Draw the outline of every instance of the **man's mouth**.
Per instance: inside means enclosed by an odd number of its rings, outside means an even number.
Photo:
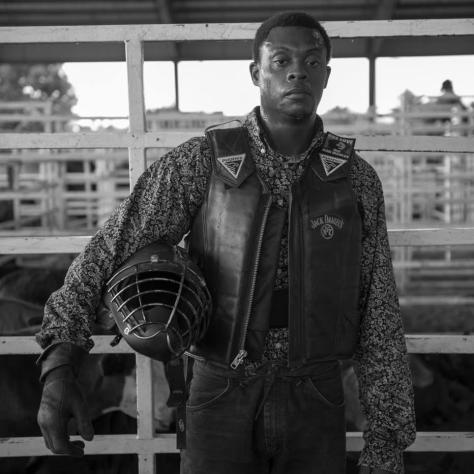
[[[286,92],[285,95],[286,96],[293,96],[297,97],[299,96],[301,97],[310,95],[309,91],[299,88],[297,89],[292,89]]]

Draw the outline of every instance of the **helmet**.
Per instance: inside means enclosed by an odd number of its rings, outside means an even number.
[[[138,251],[122,264],[106,284],[105,301],[121,334],[130,346],[139,353],[164,362],[180,357],[190,346],[202,338],[207,329],[212,309],[211,296],[200,270],[183,249],[159,241],[145,247]]]

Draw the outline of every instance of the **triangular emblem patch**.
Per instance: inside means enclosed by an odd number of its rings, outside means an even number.
[[[329,176],[336,171],[347,162],[347,160],[324,154],[320,153],[321,160],[327,177],[328,176]]]
[[[245,153],[241,154],[217,158],[218,162],[222,165],[225,170],[233,176],[233,178],[237,179],[245,159]]]

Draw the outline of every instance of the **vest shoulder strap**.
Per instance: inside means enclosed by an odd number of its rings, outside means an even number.
[[[224,183],[232,187],[239,187],[245,179],[256,171],[256,167],[251,155],[248,141],[247,130],[242,126],[227,128],[222,128],[218,125],[206,130],[206,137],[211,148],[213,161],[213,171]]]
[[[329,132],[326,132],[323,143],[321,147],[315,150],[311,159],[311,167],[318,177],[323,181],[331,181],[347,177],[349,173],[352,158],[354,153],[355,139],[345,137],[341,137]]]

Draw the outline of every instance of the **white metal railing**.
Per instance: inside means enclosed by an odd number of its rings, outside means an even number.
[[[23,134],[7,133],[0,135],[0,149],[57,148],[129,148],[130,182],[132,186],[146,167],[145,152],[147,148],[175,146],[190,136],[186,133],[146,131],[143,85],[143,42],[218,40],[251,40],[258,25],[254,23],[239,24],[139,25],[12,27],[0,27],[0,43],[96,43],[119,42],[124,44],[127,64],[130,132],[89,133]],[[140,474],[155,473],[154,453],[175,451],[174,435],[154,435],[152,422],[153,404],[150,360],[137,354],[137,399],[138,421],[137,435],[96,436],[93,443],[86,445],[85,454],[138,453]],[[421,20],[330,22],[323,23],[332,38],[378,38],[403,37],[474,36],[474,19]],[[466,153],[474,153],[474,139],[465,137],[375,137],[359,136],[356,145],[357,149],[363,151],[382,151]],[[90,237],[79,236],[59,237],[37,237],[29,236],[0,238],[0,254],[72,253],[81,251]],[[458,228],[450,227],[433,229],[390,230],[390,241],[393,246],[443,245],[463,245],[474,244],[474,227]],[[407,339],[409,352],[474,353],[474,336],[452,335],[409,335]],[[416,451],[474,451],[474,433],[454,432],[419,433],[416,442],[408,449]],[[0,456],[50,455],[41,438],[10,438],[0,440]],[[32,337],[0,337],[0,354],[39,353],[39,348]],[[132,352],[123,342],[115,348],[109,347],[110,337],[94,337],[96,344],[93,352]],[[347,444],[349,450],[360,450],[363,442],[360,433],[348,433]]]

